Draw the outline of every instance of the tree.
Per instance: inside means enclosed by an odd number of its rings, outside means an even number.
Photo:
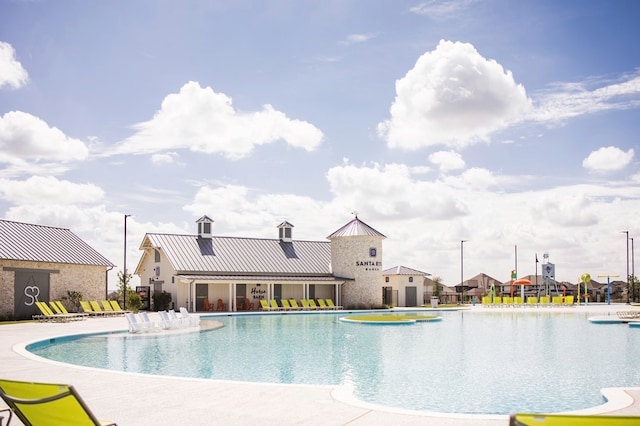
[[[129,283],[132,277],[132,274],[127,274],[125,277],[122,271],[119,271],[117,275],[118,275],[118,300],[123,300],[123,309],[128,310],[137,311],[140,309],[142,302],[139,294],[129,287]],[[126,298],[124,297],[126,294]]]
[[[434,297],[438,297],[441,295],[443,288],[442,280],[441,277],[437,276],[435,277],[434,277],[432,281],[433,283],[432,294]]]

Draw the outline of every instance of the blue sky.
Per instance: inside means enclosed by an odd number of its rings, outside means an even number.
[[[214,234],[272,238],[283,219],[295,224],[294,239],[321,240],[351,219],[352,213],[387,236],[383,246],[384,268],[401,265],[428,272],[452,286],[460,281],[460,240],[464,243],[464,279],[483,272],[506,282],[518,256],[518,276],[535,273],[535,254],[548,253],[559,280],[576,282],[581,273],[626,275],[626,229],[632,238],[640,234],[640,119],[640,30],[637,25],[640,6],[636,1],[313,1],[109,1],[0,1],[0,218],[69,228],[123,269],[123,215],[129,213],[127,263],[129,271],[139,262],[139,245],[145,232],[194,233],[196,220],[205,213],[215,220]]]

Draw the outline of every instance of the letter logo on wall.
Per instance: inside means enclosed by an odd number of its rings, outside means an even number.
[[[31,306],[36,302],[38,301],[38,297],[40,293],[40,289],[36,286],[26,286],[24,290],[25,298],[26,296],[25,302],[24,302],[26,306]]]

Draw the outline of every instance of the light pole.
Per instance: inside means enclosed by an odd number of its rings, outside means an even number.
[[[610,278],[614,277],[615,278],[619,277],[619,275],[599,275],[597,276],[601,278],[606,277],[607,279],[607,304],[610,305],[611,303],[610,283]]]
[[[632,237],[630,238],[631,242],[631,275],[633,278],[633,288],[635,289],[636,286],[635,269],[634,246],[634,238]],[[634,303],[635,301],[635,293],[632,297],[633,301]]]
[[[631,303],[630,302],[630,292],[631,290],[629,284],[629,232],[628,230],[626,231],[622,231],[619,233],[625,233],[626,235],[626,272],[627,292],[627,304]]]
[[[460,267],[461,273],[461,281],[460,285],[461,290],[461,294],[460,301],[462,305],[463,300],[462,300],[464,292],[464,278],[463,268],[464,270],[463,263],[463,253],[464,242],[467,242],[467,240],[461,240],[460,243],[460,248],[461,252],[460,255],[461,263]]]
[[[127,218],[132,215],[124,214],[124,251],[123,274],[123,309],[127,310],[126,309],[126,304],[127,282]]]

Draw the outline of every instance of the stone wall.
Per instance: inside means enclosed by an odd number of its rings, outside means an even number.
[[[342,305],[348,308],[366,308],[377,307],[382,304],[382,237],[372,236],[349,236],[347,237],[335,237],[331,239],[331,259],[333,276],[340,278],[349,278],[355,280],[346,282],[342,287]]]
[[[107,286],[106,266],[76,265],[42,262],[7,260],[0,260],[0,316],[9,318],[13,316],[14,310],[15,294],[14,287],[15,271],[6,269],[16,268],[37,270],[58,271],[49,275],[49,300],[61,300],[67,297],[67,291],[81,292],[84,300],[106,300]]]

